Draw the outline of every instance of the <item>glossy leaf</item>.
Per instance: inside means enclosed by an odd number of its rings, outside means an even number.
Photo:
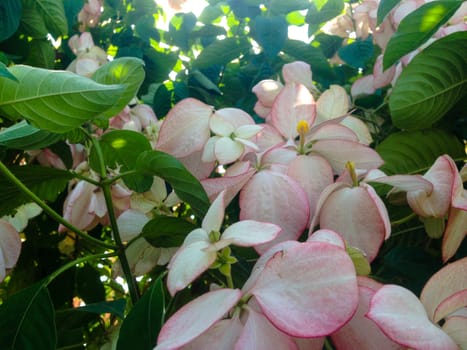
[[[107,167],[115,168],[119,166],[121,172],[127,171],[135,169],[136,163],[137,155],[143,152],[151,149],[151,145],[144,135],[138,132],[129,130],[115,130],[104,134],[99,141],[102,151],[105,163]],[[123,180],[128,187],[133,190],[139,192],[144,192],[149,190],[152,184],[152,177],[141,175],[143,174],[131,174],[123,177]],[[95,148],[93,147],[90,154],[90,165],[95,171],[99,171],[100,167],[97,153]]]
[[[193,63],[194,66],[198,68],[205,68],[217,64],[221,64],[225,65],[234,59],[240,57],[241,54],[246,51],[250,48],[250,44],[246,41],[241,41],[235,38],[226,38],[228,39],[220,40],[216,41],[204,49]]]
[[[22,4],[21,0],[4,0],[0,2],[0,13],[2,14],[0,17],[0,42],[8,38],[16,32],[20,23],[22,10]]]
[[[16,77],[9,71],[6,65],[2,62],[0,62],[0,77],[4,77],[12,80],[16,82],[18,81]]]
[[[164,216],[157,216],[148,222],[144,227],[142,231],[142,236],[155,247],[177,247],[181,246],[186,236],[193,230],[198,227],[192,223],[180,218]]]
[[[203,188],[197,179],[184,167],[182,163],[172,156],[166,153],[158,151],[146,151],[139,155],[136,162],[136,169],[142,174],[158,176],[167,181],[173,188],[178,197],[189,204],[197,216],[203,217],[210,205],[209,200]]]
[[[255,20],[252,26],[252,30],[254,38],[263,49],[266,56],[271,59],[275,57],[281,50],[287,38],[288,28],[288,24],[283,16],[274,16],[270,17],[262,16],[258,16]]]
[[[103,113],[103,116],[111,117],[119,113],[135,96],[145,77],[144,66],[144,61],[134,57],[121,57],[123,58],[118,58],[102,66],[92,75],[92,79],[98,83],[107,85],[118,84],[125,84],[125,90],[116,103],[112,108]]]
[[[401,0],[381,0],[378,7],[377,12],[377,25],[380,25],[383,20],[384,20],[391,10],[395,8],[398,5]]]
[[[68,32],[68,25],[63,3],[62,1],[50,0],[36,0],[36,9],[42,16],[49,32],[56,38],[60,36],[66,35]]]
[[[13,125],[0,131],[0,145],[8,148],[26,150],[39,149],[53,144],[61,139],[62,135],[38,129],[30,125],[25,120]]]
[[[403,129],[420,129],[429,127],[444,116],[450,109],[467,94],[467,56],[463,53],[467,43],[467,32],[458,32],[438,40],[416,56],[404,70],[398,79],[389,100],[389,105],[394,125]]]
[[[37,283],[32,286],[22,290],[9,298],[0,308],[0,348],[5,349],[12,349],[25,350],[29,349],[48,350],[56,348],[56,337],[54,308],[48,291],[44,283]]]
[[[59,169],[28,165],[28,166],[9,167],[10,169],[26,186],[43,200],[52,202],[56,200],[57,196],[64,190],[69,180],[74,176],[70,173]],[[23,204],[30,202],[30,198],[23,194],[17,187],[0,173],[0,216],[9,214],[16,208]]]
[[[428,40],[442,25],[448,21],[461,5],[463,1],[457,0],[439,0],[426,3],[414,11],[408,14],[400,23],[395,34],[391,38],[388,43],[383,58],[383,64],[384,70],[388,68],[403,56],[416,49]]]
[[[157,337],[164,321],[165,311],[165,304],[163,284],[160,276],[152,285],[149,289],[135,305],[125,319],[120,329],[117,345],[117,350],[135,349],[150,350],[154,348],[156,344]]]
[[[434,162],[441,154],[448,154],[455,159],[465,156],[463,144],[453,135],[443,130],[430,129],[422,131],[404,131],[392,134],[377,146],[376,150],[385,161],[381,169],[388,174],[405,174],[424,173]]]
[[[10,68],[10,72],[16,76],[20,83],[4,78],[0,78],[0,94],[2,98],[0,102],[0,110],[3,115],[14,120],[24,118],[39,128],[45,130],[60,133],[64,133],[78,127],[85,122],[94,118],[114,105],[119,99],[124,90],[124,86],[116,85],[103,85],[81,76],[69,72],[48,70],[26,66],[18,65]]]

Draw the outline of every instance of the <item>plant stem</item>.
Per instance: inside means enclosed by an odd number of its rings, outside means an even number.
[[[333,346],[332,346],[327,338],[326,337],[324,344],[324,346],[325,350],[333,350]]]
[[[75,233],[82,238],[89,242],[104,248],[115,250],[118,248],[115,245],[109,244],[102,241],[91,236],[85,232],[76,227],[66,220],[53,209],[50,207],[40,198],[33,192],[26,187],[10,170],[6,167],[4,163],[0,161],[0,171],[14,184],[18,187],[21,192],[22,192],[43,209],[43,211],[47,214],[53,219]]]
[[[95,149],[99,164],[99,170],[101,178],[100,186],[103,192],[112,231],[115,242],[118,247],[118,255],[124,276],[127,282],[133,306],[139,299],[140,295],[136,280],[132,274],[128,260],[125,251],[125,246],[121,239],[118,227],[112,199],[111,190],[112,183],[108,181],[107,174],[103,152],[97,139],[91,135],[88,135]]]
[[[227,275],[226,276],[227,287],[233,289],[234,287],[233,280],[231,274]]]
[[[391,226],[397,226],[410,221],[412,219],[416,217],[417,216],[416,213],[412,213],[407,216],[398,220],[394,221],[391,222]]]

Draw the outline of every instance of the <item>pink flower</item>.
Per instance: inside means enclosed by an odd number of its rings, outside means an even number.
[[[8,222],[4,220],[0,219],[0,282],[3,281],[9,269],[12,269],[15,265],[19,257],[21,249],[21,242],[18,231]]]
[[[76,35],[72,36],[69,40],[68,43],[71,49],[77,56],[77,58],[71,62],[67,69],[68,70],[84,76],[90,77],[99,67],[107,62],[107,53],[99,47],[95,46],[91,34],[88,32],[83,32],[80,36]]]
[[[78,21],[80,24],[80,32],[84,32],[88,28],[93,28],[97,26],[101,14],[102,4],[102,0],[87,0],[82,9],[78,14]]]

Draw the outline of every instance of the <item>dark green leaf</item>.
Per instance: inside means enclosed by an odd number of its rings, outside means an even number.
[[[166,80],[168,75],[172,70],[178,59],[178,54],[171,52],[160,52],[150,48],[143,52],[144,56],[143,57],[146,64],[146,70],[147,74],[146,77],[147,83],[156,82],[160,82]]]
[[[191,76],[204,88],[209,91],[211,91],[220,95],[222,94],[222,93],[216,85],[205,75],[200,71],[198,70],[194,70],[191,72]]]
[[[179,47],[184,51],[188,51],[190,46],[189,40],[190,34],[193,30],[196,24],[197,18],[193,13],[176,13],[172,18],[169,25],[169,32],[174,44]]]
[[[156,247],[177,247],[181,246],[186,236],[192,231],[197,228],[193,223],[189,222],[184,219],[180,218],[164,216],[157,216],[148,222],[144,227],[142,231],[142,236],[152,245]]]
[[[134,57],[121,57],[123,58],[118,58],[102,66],[93,74],[92,79],[98,83],[107,85],[118,84],[125,84],[125,90],[113,107],[103,113],[104,116],[111,117],[119,113],[130,101],[135,96],[145,77],[144,66],[144,61]]]
[[[137,158],[139,154],[152,148],[149,142],[144,135],[138,132],[129,130],[115,130],[104,134],[99,141],[99,143],[103,153],[104,161],[107,167],[115,168],[120,166],[120,171],[123,172],[135,169]],[[138,192],[144,192],[149,190],[152,184],[152,177],[146,176],[139,174],[133,174],[122,177],[125,184],[131,189]],[[98,172],[100,168],[99,161],[95,147],[91,148],[89,163],[92,169]]]
[[[361,68],[365,67],[366,63],[373,57],[374,49],[371,35],[365,40],[358,39],[350,44],[342,47],[338,50],[338,54],[340,58],[348,64],[356,68]]]
[[[283,16],[274,16],[270,17],[262,16],[257,16],[252,26],[252,33],[254,38],[263,49],[266,56],[271,59],[275,57],[281,50],[287,38],[288,32],[288,26],[287,22]]]
[[[453,135],[441,130],[431,129],[420,131],[405,131],[392,134],[375,148],[385,162],[381,168],[384,171],[388,174],[403,174],[424,173],[434,162],[439,155],[448,154],[453,158],[462,159],[465,155],[463,144]]]
[[[41,13],[37,10],[35,0],[22,0],[23,6],[23,14],[21,20],[21,24],[20,28],[23,33],[33,38],[42,39],[46,38],[49,31],[46,26],[45,21]]]
[[[461,5],[463,1],[457,0],[439,0],[426,3],[414,11],[408,14],[400,23],[395,34],[391,38],[388,43],[383,58],[383,66],[385,70],[395,63],[398,59],[416,49],[428,40],[442,25],[448,21]]]
[[[62,138],[62,135],[52,133],[38,129],[30,125],[26,121],[22,121],[12,126],[4,129],[0,131],[0,145],[4,146],[8,148],[26,150],[40,149],[48,146],[56,142]]]
[[[19,65],[10,68],[10,72],[17,77],[19,83],[0,77],[0,93],[2,97],[0,104],[0,110],[4,115],[14,120],[24,118],[41,129],[53,132],[64,133],[78,127],[85,122],[94,118],[111,107],[117,102],[124,91],[124,86],[118,85],[105,85],[99,84],[90,79],[69,72],[49,70]]]
[[[57,196],[64,190],[69,180],[73,178],[72,174],[66,171],[57,169],[38,166],[16,166],[9,168],[28,188],[43,200],[52,202],[56,200]],[[30,202],[30,198],[23,194],[17,187],[0,173],[0,216],[9,214],[16,208],[23,204]]]
[[[0,77],[4,77],[12,80],[16,82],[18,82],[17,78],[9,71],[6,65],[2,62],[0,62]]]
[[[267,6],[273,14],[286,14],[293,11],[304,10],[308,8],[310,4],[308,0],[286,0],[288,1],[280,0],[271,0]]]
[[[164,84],[160,84],[156,91],[155,90],[154,96],[152,101],[152,106],[155,113],[158,118],[164,117],[169,111],[171,107],[171,103],[172,95]]]
[[[48,350],[56,348],[56,336],[54,310],[48,291],[43,281],[23,290],[7,299],[5,303],[0,307],[0,349],[27,350]]]
[[[36,0],[36,8],[42,16],[49,32],[56,38],[66,35],[68,32],[68,26],[67,19],[65,13],[63,1],[51,0]]]
[[[398,5],[401,0],[381,0],[378,7],[377,12],[377,25],[380,25],[381,23],[393,8]]]
[[[117,345],[117,350],[137,349],[140,350],[151,350],[155,347],[158,335],[163,323],[165,314],[165,306],[164,291],[161,277],[159,277],[152,285],[139,301],[135,305],[124,321],[120,329]]]
[[[199,21],[207,25],[211,24],[214,21],[218,18],[223,15],[223,11],[219,5],[207,5],[203,10],[201,14],[199,15],[198,20]]]
[[[343,38],[333,35],[328,35],[323,33],[319,33],[321,34],[316,35],[315,40],[313,40],[312,45],[320,48],[326,58],[332,58],[341,46],[342,46]]]
[[[28,44],[29,48],[29,52],[24,64],[42,68],[53,69],[55,64],[55,50],[49,40],[45,39],[32,39]]]
[[[157,176],[161,177],[171,185],[180,199],[188,203],[196,215],[203,218],[209,207],[210,203],[205,191],[198,180],[184,167],[182,163],[172,156],[168,154],[158,151],[147,151],[139,155],[137,160],[136,169],[143,174]]]
[[[211,44],[204,49],[193,63],[194,66],[198,68],[206,68],[212,65],[219,64],[225,65],[234,59],[239,58],[242,53],[246,51],[251,47],[247,40],[239,40],[235,38],[227,38],[227,39],[216,41]]]
[[[110,313],[114,315],[118,316],[123,319],[126,306],[126,299],[123,298],[111,301],[106,301],[95,303],[88,304],[82,307],[72,309],[80,312],[86,312],[98,314]]]
[[[397,127],[405,129],[419,129],[429,127],[444,116],[454,105],[465,98],[467,91],[467,56],[464,51],[467,46],[467,32],[458,32],[438,40],[417,55],[403,71],[396,83],[389,100],[389,106],[393,122]]]
[[[22,12],[22,5],[21,0],[2,0],[0,3],[0,42],[8,38],[15,33],[19,26]]]
[[[76,273],[76,279],[77,293],[80,298],[86,303],[97,303],[101,302],[105,300],[105,290],[103,284],[100,279],[100,273],[96,269],[87,264],[86,263],[83,267],[78,269]]]

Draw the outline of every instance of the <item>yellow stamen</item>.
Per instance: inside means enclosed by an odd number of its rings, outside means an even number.
[[[309,130],[309,126],[308,122],[302,119],[297,124],[296,128],[297,132],[299,135],[299,154],[304,154],[305,152],[304,146],[305,144],[305,136],[308,132]]]
[[[351,177],[352,178],[353,186],[358,186],[358,180],[355,167],[355,163],[352,161],[348,161],[345,166],[347,170],[348,170]]]

